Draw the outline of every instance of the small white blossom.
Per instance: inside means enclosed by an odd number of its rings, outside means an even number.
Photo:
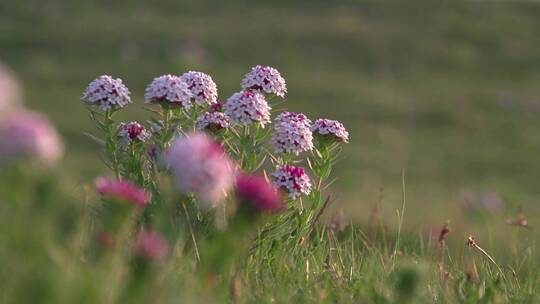
[[[106,75],[102,75],[90,83],[84,93],[83,92],[82,100],[89,105],[97,107],[104,111],[119,109],[131,103],[130,92],[126,86],[123,83],[121,79],[114,79],[110,76]]]
[[[342,123],[338,121],[334,120],[324,119],[317,119],[312,127],[312,132],[315,134],[319,134],[325,136],[329,136],[334,137],[337,141],[342,142],[348,143],[349,139],[349,134]]]
[[[259,123],[263,128],[265,124],[270,123],[270,112],[271,108],[263,95],[257,92],[247,91],[242,91],[234,94],[229,98],[224,106],[224,111],[226,115],[230,117],[231,121],[236,124],[245,125],[249,125],[253,123]]]
[[[144,98],[147,103],[157,103],[165,107],[179,107],[187,110],[191,109],[192,105],[191,99],[192,95],[191,91],[181,77],[172,75],[164,75],[154,79],[146,88]]]
[[[272,143],[276,152],[279,153],[291,153],[297,155],[305,151],[311,151],[313,148],[313,136],[311,130],[311,122],[304,114],[291,112],[283,112],[275,118],[274,131],[272,135]]]
[[[274,94],[278,96],[283,98],[287,92],[286,84],[285,80],[278,71],[274,68],[267,66],[256,65],[258,66],[253,67],[251,71],[245,75],[241,85],[244,90],[253,90],[262,91],[269,94]]]
[[[150,133],[146,129],[145,127],[137,122],[131,122],[127,123],[120,123],[118,128],[117,135],[120,141],[124,144],[130,144],[136,142],[144,142],[150,137]]]
[[[206,129],[210,130],[215,131],[227,128],[231,125],[230,124],[229,117],[225,114],[221,112],[206,112],[197,119],[196,124],[197,129],[201,130]]]
[[[209,104],[213,104],[217,102],[218,93],[216,84],[210,76],[201,72],[191,71],[185,73],[181,76],[182,80],[187,84],[191,92],[195,103],[199,105]]]
[[[278,188],[282,189],[288,193],[291,199],[295,199],[303,195],[310,195],[312,187],[309,176],[308,176],[303,168],[290,165],[286,164],[278,167],[277,171],[272,174],[273,184]]]

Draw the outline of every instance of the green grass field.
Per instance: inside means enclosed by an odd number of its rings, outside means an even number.
[[[456,283],[465,270],[466,240],[470,232],[499,263],[517,270],[517,280],[497,288],[497,269],[483,258],[478,270],[487,283],[473,292],[494,292],[494,298],[484,298],[485,303],[497,302],[536,303],[540,272],[536,254],[540,214],[540,122],[540,4],[481,1],[417,1],[395,2],[363,1],[264,1],[93,1],[43,1],[26,0],[0,2],[0,58],[15,71],[25,86],[27,106],[49,114],[66,140],[67,152],[61,167],[61,201],[77,202],[81,191],[97,175],[109,173],[99,162],[99,149],[81,132],[94,130],[80,97],[87,84],[98,75],[107,74],[122,78],[132,92],[135,104],[122,114],[123,119],[145,119],[143,90],[153,77],[166,73],[179,74],[191,69],[209,73],[217,83],[222,101],[238,90],[241,78],[256,63],[277,67],[287,80],[289,93],[284,108],[302,112],[315,119],[322,116],[343,121],[351,134],[351,143],[344,148],[344,156],[334,172],[338,179],[331,192],[335,200],[328,215],[341,208],[367,235],[375,206],[380,205],[382,220],[393,240],[399,221],[396,212],[402,205],[402,174],[405,170],[406,206],[404,216],[403,263],[415,259],[423,261],[412,270],[432,265],[434,252],[424,252],[421,237],[428,227],[439,227],[449,220],[453,229],[447,242],[457,261],[451,263]],[[395,278],[386,276],[392,269],[393,249],[382,246],[365,248],[357,230],[338,247],[345,252],[335,274],[320,274],[326,266],[314,262],[315,279],[303,273],[295,275],[293,269],[306,269],[305,263],[284,256],[285,272],[264,275],[247,285],[243,301],[282,302],[302,301],[377,302],[392,293]],[[502,207],[494,212],[464,209],[460,203],[467,194],[476,202],[486,192],[489,201],[502,201]],[[533,228],[528,230],[510,226],[505,222],[521,208]],[[445,290],[438,279],[429,278],[419,301],[437,302],[426,289]],[[108,275],[75,265],[72,273],[86,273],[79,280],[93,280]],[[182,284],[192,302],[204,286],[188,281]],[[208,301],[223,302],[229,286],[221,287]],[[449,302],[477,303],[473,298],[448,297]],[[313,261],[324,260],[321,247],[313,249]],[[38,266],[42,257],[35,257],[21,272]],[[175,302],[175,292],[165,293],[163,302]],[[40,218],[36,227],[52,227],[53,223]],[[26,263],[3,251],[4,259]],[[88,295],[101,288],[88,284]],[[167,278],[179,280],[180,274],[166,274]],[[310,256],[305,247],[298,255]],[[59,210],[66,207],[59,202],[54,204]],[[59,219],[68,216],[51,211]],[[325,289],[325,298],[316,292]],[[20,250],[33,250],[30,244]],[[10,279],[6,271],[1,280]],[[87,303],[102,299],[98,295]],[[188,274],[185,280],[197,280]],[[277,277],[283,284],[273,283]]]

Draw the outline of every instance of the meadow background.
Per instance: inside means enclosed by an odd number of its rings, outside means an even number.
[[[469,233],[474,233],[491,252],[508,253],[503,243],[515,234],[515,229],[504,222],[521,207],[533,226],[523,237],[534,240],[539,233],[534,228],[540,218],[540,122],[540,5],[529,3],[441,1],[382,2],[378,1],[127,1],[25,1],[0,1],[0,58],[16,72],[25,87],[27,106],[48,114],[59,128],[67,143],[67,152],[61,168],[69,181],[67,188],[76,193],[96,176],[107,172],[99,161],[98,148],[81,132],[94,131],[80,97],[86,85],[98,75],[107,74],[122,78],[131,91],[135,103],[120,115],[127,120],[147,118],[142,97],[145,86],[156,76],[168,73],[181,74],[188,70],[199,70],[211,75],[218,85],[221,101],[238,90],[240,81],[253,65],[262,64],[276,67],[288,81],[287,109],[306,113],[311,118],[326,117],[343,121],[351,134],[351,142],[344,150],[344,157],[334,173],[339,177],[333,188],[335,200],[333,210],[343,208],[349,218],[367,225],[372,209],[380,202],[384,220],[390,228],[397,225],[396,211],[401,205],[401,173],[405,168],[407,201],[404,228],[414,235],[433,225],[439,227],[449,219],[454,230],[449,240],[461,247]],[[498,211],[472,210],[461,207],[464,198],[473,201],[502,204]]]

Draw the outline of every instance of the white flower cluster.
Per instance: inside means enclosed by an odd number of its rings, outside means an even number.
[[[213,104],[217,102],[218,93],[216,84],[210,76],[201,72],[192,71],[188,71],[181,76],[181,79],[186,83],[192,94],[195,103],[199,105],[209,104]]]
[[[229,98],[224,106],[224,111],[226,115],[230,117],[231,121],[235,124],[245,125],[249,125],[253,123],[259,123],[263,128],[265,124],[270,123],[270,112],[271,108],[268,104],[265,98],[261,93],[254,91],[242,91],[234,94]]]
[[[276,152],[279,153],[291,153],[298,155],[305,151],[311,151],[313,148],[313,136],[311,130],[311,122],[304,114],[291,112],[283,112],[275,118],[274,131],[272,135],[272,143]]]
[[[303,195],[310,195],[312,186],[309,177],[303,168],[286,164],[278,167],[277,171],[272,174],[273,184],[278,188],[282,189],[288,193],[291,199],[295,199]]]
[[[349,134],[342,123],[338,121],[334,120],[324,119],[317,119],[312,127],[312,132],[315,134],[319,134],[325,136],[330,136],[335,138],[339,142],[343,142],[348,143],[349,139]]]
[[[285,80],[278,71],[274,68],[267,66],[256,65],[258,66],[253,67],[251,71],[245,75],[241,85],[244,90],[253,90],[262,91],[269,94],[274,94],[278,96],[283,98],[287,92],[286,84]]]
[[[193,95],[187,84],[183,81],[181,77],[172,75],[164,75],[156,78],[146,87],[144,98],[147,103],[157,103],[165,107],[179,107],[187,110],[191,109],[192,105],[191,99]]]
[[[118,128],[117,135],[120,141],[124,144],[130,144],[136,142],[144,142],[150,137],[150,133],[146,129],[145,127],[137,122],[131,122],[127,123],[120,123]]]
[[[121,79],[115,79],[107,75],[102,75],[90,83],[83,94],[82,99],[85,103],[99,108],[104,111],[119,109],[131,103],[130,94],[129,90],[123,83]]]
[[[229,127],[230,125],[229,117],[225,114],[221,112],[206,112],[197,119],[196,124],[197,129],[201,130],[206,129],[213,131],[224,129]]]

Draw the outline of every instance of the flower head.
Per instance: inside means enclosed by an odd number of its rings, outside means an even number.
[[[272,174],[273,180],[273,184],[277,187],[282,189],[288,193],[290,198],[295,199],[303,195],[309,195],[312,187],[309,176],[308,176],[303,168],[286,164],[278,167],[277,171]]]
[[[143,189],[125,180],[120,181],[118,180],[107,179],[102,177],[100,177],[95,180],[95,187],[97,192],[104,197],[118,200],[128,202],[142,209],[146,207],[150,202],[151,197],[149,193]]]
[[[213,104],[217,102],[217,96],[218,96],[216,84],[210,76],[201,72],[190,71],[183,74],[181,78],[187,85],[193,96],[195,103],[200,105],[207,104]]]
[[[147,230],[141,229],[136,237],[134,249],[134,252],[136,256],[152,261],[162,261],[168,256],[169,252],[169,243],[166,238],[156,231],[152,230]]]
[[[220,101],[216,101],[218,102],[211,104],[209,108],[209,112],[222,112],[224,107],[224,103]]]
[[[202,130],[218,131],[229,127],[230,125],[229,117],[221,112],[206,112],[197,119],[196,124],[197,129]]]
[[[123,83],[121,79],[115,79],[107,75],[102,75],[90,83],[84,93],[83,92],[82,100],[89,105],[97,107],[104,111],[119,109],[131,103],[130,92],[126,86]]]
[[[0,117],[3,117],[19,108],[21,102],[22,96],[22,90],[21,86],[11,71],[6,67],[0,63]]]
[[[283,112],[275,118],[274,131],[272,135],[272,143],[276,152],[279,153],[291,153],[297,155],[305,151],[309,151],[313,149],[313,136],[310,128],[311,126],[311,122],[304,114],[291,112]]]
[[[228,100],[224,107],[225,114],[228,115],[233,123],[243,125],[249,125],[253,123],[258,123],[262,126],[270,122],[270,111],[271,109],[263,95],[257,92],[245,91],[234,93]]]
[[[319,135],[325,137],[329,137],[336,141],[341,142],[348,143],[349,138],[349,134],[342,123],[338,121],[334,120],[324,119],[317,119],[312,126],[311,130],[315,135]]]
[[[10,161],[22,158],[28,158],[36,160],[42,164],[51,166],[57,163],[63,155],[64,151],[64,145],[59,135],[53,125],[43,116],[37,113],[26,111],[18,111],[7,116],[4,120],[0,122],[0,161]]]
[[[172,75],[164,75],[154,79],[146,88],[144,97],[147,103],[157,103],[165,107],[179,107],[187,110],[191,109],[192,105],[191,99],[193,95],[187,84],[183,81],[181,77]]]
[[[286,84],[285,80],[277,70],[268,66],[264,66],[258,65],[254,67],[249,73],[245,75],[241,85],[244,90],[254,90],[261,91],[267,93],[276,95],[283,98],[287,92]]]
[[[261,212],[272,213],[280,212],[286,208],[286,206],[283,200],[283,196],[278,189],[275,188],[272,184],[268,182],[264,176],[258,176],[240,175],[236,180],[236,193],[238,198],[241,202],[249,205],[253,209],[255,209]]]
[[[125,144],[129,144],[137,142],[144,142],[149,138],[150,134],[143,125],[136,122],[130,122],[128,123],[120,123],[118,128],[117,135],[121,142]]]
[[[184,194],[195,193],[199,198],[205,207],[214,206],[223,200],[234,183],[235,169],[234,164],[226,154],[222,147],[207,135],[203,133],[194,133],[187,136],[176,138],[165,155],[165,161],[175,178],[177,190]]]

